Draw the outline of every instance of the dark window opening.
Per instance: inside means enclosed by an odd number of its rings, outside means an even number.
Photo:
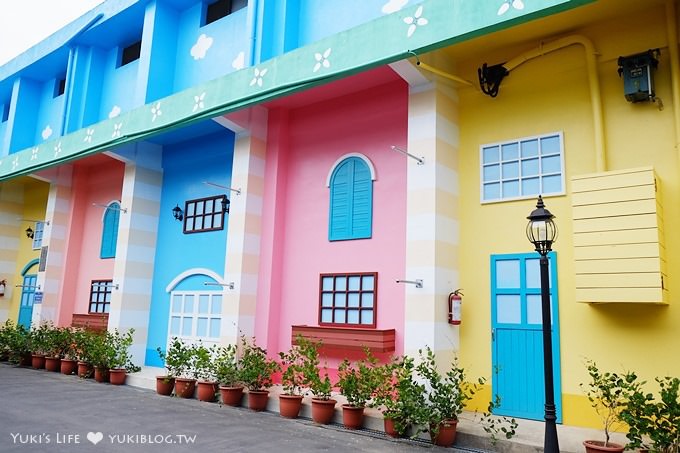
[[[55,98],[64,94],[65,93],[65,89],[66,79],[64,78],[58,78],[55,83],[54,96]]]
[[[204,25],[209,24],[229,15],[247,6],[247,0],[218,0],[206,6],[205,13]]]
[[[9,117],[9,110],[10,106],[8,101],[7,103],[2,105],[2,111],[1,122],[7,122]]]
[[[112,280],[93,280],[91,283],[89,313],[109,313],[112,290]]]
[[[140,58],[141,50],[141,40],[140,40],[122,49],[121,60],[120,66],[126,65]]]

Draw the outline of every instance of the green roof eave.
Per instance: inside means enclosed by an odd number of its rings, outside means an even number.
[[[17,152],[0,159],[0,181],[31,173],[142,139],[208,118],[212,118],[297,92],[378,66],[394,62],[416,54],[427,52],[591,2],[596,0],[528,0],[523,9],[510,8],[500,15],[499,6],[503,0],[426,0],[421,3],[302,47],[252,67],[240,70],[134,109],[117,117],[105,120],[56,139]]]

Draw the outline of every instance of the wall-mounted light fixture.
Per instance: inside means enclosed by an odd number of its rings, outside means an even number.
[[[230,201],[226,195],[224,195],[221,201],[222,206],[222,210],[223,212],[228,214],[230,209]]]
[[[33,229],[29,226],[25,231],[26,235],[29,239],[33,239],[34,237],[34,233]]]
[[[418,157],[397,146],[393,145],[392,144],[391,149],[409,157],[417,161],[417,165],[423,165],[424,163],[424,157]]]
[[[227,190],[234,192],[238,195],[242,194],[241,193],[241,189],[236,189],[219,184],[207,181],[203,181],[203,184],[209,185],[215,187]]]
[[[183,211],[177,204],[172,210],[172,214],[174,218],[178,221],[182,221],[184,217],[184,215]]]

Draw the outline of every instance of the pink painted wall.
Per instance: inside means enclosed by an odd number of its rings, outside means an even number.
[[[93,206],[93,203],[107,204],[115,200],[120,201],[124,174],[124,164],[102,155],[81,161],[75,166],[73,178],[73,207],[68,237],[65,267],[65,280],[60,303],[59,324],[64,325],[70,324],[73,313],[87,313],[89,308],[90,285],[92,280],[112,279],[115,259],[101,259],[100,255],[104,208]]]
[[[397,329],[397,355],[403,351],[404,287],[394,282],[405,275],[406,158],[390,149],[390,145],[406,143],[408,86],[398,80],[363,91],[284,112],[270,111],[263,217],[263,232],[257,314],[256,336],[271,352],[290,348],[291,324],[318,325],[319,275],[325,273],[378,272],[377,313],[377,329]],[[326,185],[327,177],[337,159],[348,153],[362,153],[372,161],[376,171],[373,189],[373,230],[371,239],[328,242],[329,189]]]

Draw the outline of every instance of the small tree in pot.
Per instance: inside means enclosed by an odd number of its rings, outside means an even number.
[[[165,353],[158,346],[157,351],[161,359],[164,360],[166,368],[168,369],[168,374],[165,378],[174,378],[174,390],[176,395],[183,398],[191,398],[194,396],[196,380],[193,374],[193,369],[195,358],[195,349],[193,345],[189,346],[176,336],[171,341],[170,345]],[[158,376],[157,378],[157,387],[158,385]]]
[[[363,423],[363,413],[366,405],[373,397],[380,384],[377,370],[378,366],[378,361],[367,348],[364,350],[366,357],[357,361],[353,364],[347,359],[343,360],[338,369],[338,386],[343,394],[347,399],[347,404],[343,405],[343,422],[346,428],[351,429],[357,429],[361,427]]]
[[[216,363],[215,359],[216,353],[215,347],[208,348],[201,343],[195,347],[194,374],[197,379],[197,398],[201,401],[212,402],[216,400],[218,383],[216,379]]]
[[[223,403],[232,406],[240,406],[243,392],[243,386],[241,382],[241,370],[236,345],[232,344],[223,347],[219,347],[216,352],[215,367],[215,372],[216,378],[219,384],[219,389]]]
[[[131,328],[122,334],[117,328],[113,331],[107,331],[105,337],[106,362],[103,366],[109,370],[109,376],[111,384],[118,385],[125,384],[127,372],[138,372],[140,368],[132,363],[132,357],[129,350],[134,341],[134,329]]]
[[[241,340],[242,346],[242,355],[240,360],[241,366],[241,379],[243,383],[248,389],[248,400],[249,408],[256,411],[261,411],[266,409],[268,398],[269,389],[273,383],[272,379],[272,375],[277,372],[280,368],[277,362],[267,356],[267,351],[261,347],[257,346],[254,338],[249,343],[243,335]]]
[[[310,341],[298,335],[296,342],[287,352],[280,352],[279,355],[281,360],[283,393],[279,396],[280,400],[280,412],[283,417],[290,418],[297,418],[301,408],[303,396],[306,386],[306,381],[304,372],[307,358],[304,352],[306,348],[310,347]]]
[[[297,341],[302,356],[301,369],[305,384],[313,395],[312,402],[312,419],[316,422],[322,424],[326,424],[330,423],[334,415],[334,409],[337,401],[331,398],[332,384],[328,375],[328,371],[326,366],[320,367],[319,349],[322,345],[321,341],[316,342],[309,339],[299,339]]]

